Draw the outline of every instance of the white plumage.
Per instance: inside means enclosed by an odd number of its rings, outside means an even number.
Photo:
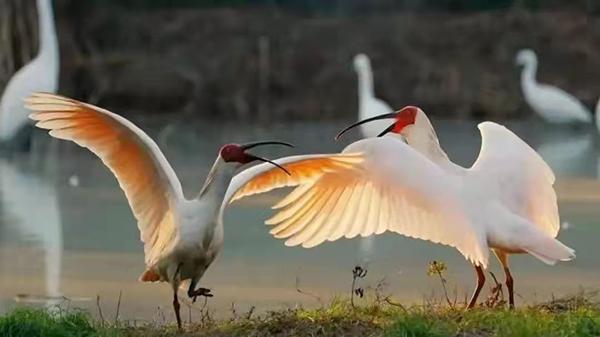
[[[508,270],[507,253],[529,253],[549,264],[574,258],[574,251],[555,239],[559,229],[559,218],[555,192],[553,188],[554,176],[550,168],[527,144],[503,126],[489,122],[481,123],[482,146],[477,161],[468,170],[451,162],[441,148],[431,125],[425,114],[420,109],[398,112],[398,120],[406,121],[405,112],[411,112],[412,123],[393,131],[405,137],[407,144],[396,134],[361,140],[346,147],[341,154],[296,156],[284,158],[276,161],[292,173],[290,178],[265,165],[258,165],[235,176],[224,200],[223,207],[229,202],[246,196],[286,186],[298,186],[274,207],[279,212],[265,222],[273,226],[271,233],[277,238],[286,239],[286,245],[312,247],[327,241],[379,234],[388,231],[455,247],[476,267],[481,282],[470,304],[472,307],[482,286],[483,269],[488,266],[488,249],[493,249],[506,269],[512,305],[512,279]]]
[[[538,62],[537,57],[534,51],[529,49],[525,49],[518,52],[516,59],[517,64],[524,67],[521,74],[521,87],[525,100],[531,108],[535,112],[548,122],[557,124],[572,123],[592,123],[592,113],[578,99],[561,89],[554,86],[538,83],[536,79],[536,74]]]
[[[259,145],[283,143],[277,142],[263,142],[244,145],[228,144],[222,148],[198,196],[193,199],[185,198],[179,181],[174,171],[154,141],[137,126],[120,116],[100,108],[68,98],[50,94],[37,93],[27,99],[27,107],[33,111],[30,118],[36,121],[36,127],[49,130],[49,134],[56,138],[72,141],[96,154],[116,177],[121,188],[124,192],[138,224],[141,239],[144,243],[146,271],[140,276],[140,281],[151,282],[161,281],[170,283],[174,292],[173,302],[178,324],[181,328],[177,291],[183,280],[191,280],[187,295],[194,299],[198,296],[212,296],[207,288],[196,288],[197,283],[221,250],[223,243],[223,227],[220,212],[223,197],[236,170],[242,164],[265,159],[251,155],[246,150]]]
[[[17,71],[7,84],[0,100],[0,141],[7,141],[12,140],[22,128],[26,126],[28,122],[27,116],[28,112],[23,105],[23,100],[34,92],[47,92],[54,93],[58,90],[59,68],[59,51],[51,0],[37,0],[39,35],[39,51],[36,57],[23,67]]]
[[[375,97],[374,91],[373,76],[370,60],[366,54],[359,54],[354,57],[354,67],[358,77],[358,95],[359,107],[358,120],[361,120],[382,114],[393,112],[393,109],[385,102]],[[388,125],[393,121],[390,120],[382,120],[366,125],[361,125],[361,132],[364,138],[375,137]]]

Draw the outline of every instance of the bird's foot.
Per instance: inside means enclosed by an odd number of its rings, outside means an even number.
[[[206,288],[199,288],[188,294],[190,298],[194,299],[191,301],[194,303],[195,303],[197,299],[198,296],[211,297],[215,296],[212,294],[210,289]]]

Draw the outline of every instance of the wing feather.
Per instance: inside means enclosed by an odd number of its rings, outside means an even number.
[[[449,174],[400,140],[389,137],[362,140],[352,144],[339,154],[298,156],[283,158],[276,161],[290,172],[290,177],[268,164],[257,165],[239,174],[232,181],[223,204],[222,209],[232,200],[286,186],[298,186],[276,205],[277,213],[267,223],[275,226],[270,232],[277,238],[286,239],[286,245],[293,246],[313,247],[327,241],[371,235],[391,231],[407,236],[456,247],[464,256],[475,264],[487,266],[488,253],[484,230],[473,225],[462,201],[460,177]]]
[[[551,169],[541,157],[528,145],[516,135],[506,128],[498,124],[490,122],[485,122],[478,125],[483,139],[479,156],[469,171],[470,174],[479,175],[487,191],[495,191],[497,198],[511,211],[537,225],[539,229],[556,238],[560,227],[560,222],[556,195],[553,185],[555,181],[555,177]]]
[[[130,206],[137,221],[141,239],[145,245],[145,259],[148,266],[154,265],[160,257],[170,246],[177,234],[175,208],[178,202],[184,198],[179,180],[166,159],[154,141],[139,128],[125,119],[106,110],[68,98],[51,94],[35,93],[26,100],[26,107],[33,111],[29,117],[35,121],[37,127],[49,130],[49,134],[56,138],[72,141],[96,154],[116,177],[128,200]]]

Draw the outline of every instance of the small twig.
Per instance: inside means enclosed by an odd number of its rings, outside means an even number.
[[[453,309],[455,308],[453,303],[450,299],[447,289],[446,284],[447,282],[443,275],[443,273],[447,270],[445,263],[436,261],[434,260],[429,263],[428,270],[427,274],[430,276],[437,275],[441,282],[447,304]]]
[[[102,310],[100,303],[100,297],[98,294],[96,298],[96,303],[98,311],[102,324],[103,327],[105,323],[105,321]]]
[[[323,305],[323,303],[322,299],[318,296],[316,295],[305,291],[300,288],[300,281],[298,276],[296,276],[295,283],[295,287],[297,292],[303,295],[308,296],[316,300],[322,305]]]
[[[386,296],[384,299],[385,302],[390,305],[401,308],[405,313],[409,312],[407,310],[402,304],[392,301],[389,296]]]
[[[438,274],[438,275],[440,279],[443,289],[446,301],[450,307],[453,307],[453,305],[449,297],[446,285],[446,281],[444,277],[442,275],[440,271]]]
[[[254,312],[256,307],[254,306],[252,306],[248,312],[245,319],[250,320]]]
[[[491,290],[491,294],[490,295],[486,301],[486,305],[489,307],[494,307],[498,305],[499,304],[504,302],[504,298],[503,293],[502,284],[498,282],[498,281],[495,275],[492,271],[489,271],[490,274],[495,284],[492,288]]]
[[[199,309],[202,310],[203,310],[207,307],[208,303],[208,297],[204,297],[204,301],[203,306]]]
[[[458,290],[456,284],[453,291],[454,293],[453,307],[456,307],[458,300]]]
[[[122,295],[122,290],[120,290],[117,305],[116,310],[115,317],[114,321],[115,325],[119,322],[118,321],[120,310]]]
[[[230,309],[232,313],[233,318],[236,319],[238,318],[237,312],[235,307],[235,303],[233,301],[231,304],[231,309]]]

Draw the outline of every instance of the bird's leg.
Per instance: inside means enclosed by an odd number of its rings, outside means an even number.
[[[485,275],[481,266],[475,266],[474,265],[477,276],[477,285],[475,290],[467,307],[467,309],[470,309],[474,307],[477,301],[479,294],[485,283]]]
[[[487,301],[489,306],[495,306],[501,295],[502,297],[502,301],[504,298],[502,288],[502,284],[498,282],[496,277],[494,273],[490,270],[489,272],[496,286],[492,287],[492,292],[490,296]]]
[[[182,328],[182,324],[180,314],[180,304],[178,300],[177,290],[175,290],[174,293],[173,301],[173,305],[176,317],[178,328],[180,331]]]
[[[508,267],[505,267],[504,269],[506,277],[506,278],[505,282],[508,289],[509,295],[509,307],[510,309],[514,309],[515,304],[514,303],[514,282],[512,276]]]
[[[499,261],[502,265],[504,269],[505,275],[505,283],[507,287],[509,295],[509,308],[514,310],[514,281],[509,269],[508,258],[508,254],[501,251],[495,250],[495,253]]]
[[[173,289],[174,293],[173,300],[173,307],[175,312],[178,328],[180,331],[182,328],[182,323],[180,313],[180,304],[178,300],[178,290],[180,282],[180,278],[179,271],[180,273],[181,264],[179,264],[176,269],[173,275],[172,282]]]
[[[198,280],[193,278],[188,289],[188,295],[191,299],[192,297],[192,301],[194,304],[198,296],[213,297],[213,294],[211,294],[211,290],[207,288],[202,288],[195,289]]]

